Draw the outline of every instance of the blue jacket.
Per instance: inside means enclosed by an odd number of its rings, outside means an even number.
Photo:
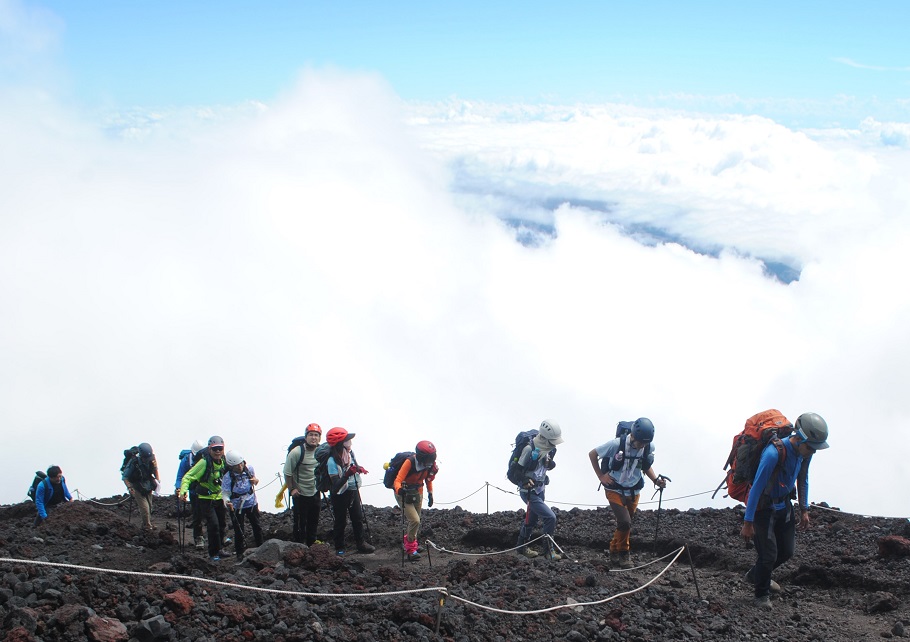
[[[779,452],[772,442],[763,450],[755,477],[749,495],[744,518],[746,522],[754,521],[755,512],[759,509],[764,497],[766,505],[760,507],[765,508],[770,499],[770,507],[777,511],[789,506],[789,497],[798,483],[800,487],[799,499],[805,509],[808,504],[808,466],[811,459],[804,459],[792,444],[790,438],[785,438],[782,443],[787,455],[776,476],[772,475],[779,462]]]
[[[47,518],[47,507],[54,505],[63,501],[71,501],[72,497],[67,487],[65,478],[61,478],[61,487],[63,494],[63,499],[55,502],[51,501],[54,495],[53,484],[49,478],[46,478],[36,486],[35,495],[35,503],[39,517],[43,519]]]
[[[193,464],[193,453],[189,453],[180,460],[175,483],[175,489],[179,489],[184,475],[189,471]]]

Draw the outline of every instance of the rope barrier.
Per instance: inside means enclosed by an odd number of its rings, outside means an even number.
[[[448,553],[454,555],[459,555],[467,557],[481,557],[498,555],[514,551],[525,546],[528,546],[548,536],[552,542],[554,540],[548,535],[543,534],[526,543],[505,550],[482,553],[468,553],[457,551],[447,549],[436,544],[429,539],[425,540],[427,544],[436,550],[442,553]]]
[[[473,492],[466,496],[458,500],[450,502],[444,502],[434,501],[434,505],[448,505],[457,504],[471,497],[481,491],[486,487],[486,484]]]
[[[577,507],[596,508],[605,508],[609,507],[609,503],[603,504],[594,504],[567,502],[547,499],[547,503],[551,504]],[[665,498],[663,502],[667,502],[679,500],[712,493],[713,489],[701,492],[672,498]],[[488,482],[487,485],[503,493],[519,497],[518,493],[500,488]],[[647,501],[639,502],[639,506],[659,503],[655,500],[653,501]]]
[[[132,498],[128,496],[124,499],[118,502],[112,503],[106,503],[100,502],[92,498],[85,497],[77,488],[73,491],[80,500],[81,501],[85,501],[99,505],[104,506],[117,506],[124,503],[129,501]]]
[[[431,592],[439,593],[470,606],[497,613],[515,615],[534,615],[568,608],[575,609],[587,606],[596,606],[640,591],[654,583],[674,564],[685,548],[681,548],[668,555],[676,555],[663,570],[643,585],[632,590],[619,593],[601,600],[586,602],[576,602],[533,610],[510,610],[500,609],[475,602],[449,592],[447,587],[439,586],[370,593],[320,593],[258,587],[211,579],[179,574],[169,574],[96,567],[66,563],[8,558],[0,558],[0,563],[13,564],[27,564],[37,566],[72,569],[82,571],[174,580],[180,580],[203,583],[235,589],[274,594],[321,598],[349,598],[380,597]]]
[[[275,589],[245,585],[229,582],[178,574],[169,574],[94,567],[65,563],[7,558],[0,558],[0,563],[7,563],[14,564],[18,563],[36,565],[66,568],[84,571],[176,580],[194,581],[236,589],[247,590],[267,593],[311,597],[370,597],[409,594],[436,591],[445,591],[445,587],[432,587],[393,591],[370,593],[320,593]]]
[[[485,610],[502,614],[515,615],[532,615],[550,612],[562,609],[576,609],[587,606],[594,606],[606,603],[622,597],[634,594],[643,590],[655,582],[667,572],[673,565],[686,547],[681,547],[674,552],[675,556],[663,570],[647,582],[639,587],[610,596],[601,600],[586,602],[575,602],[568,604],[532,610],[513,610],[501,609],[477,603],[447,592],[448,597],[466,604]]]
[[[832,508],[827,506],[823,506],[815,503],[810,503],[810,507],[814,509],[826,510],[834,513],[850,515],[864,518],[885,519],[908,519],[909,522],[910,519],[902,516],[898,517],[894,517],[870,515],[849,512],[836,508]]]

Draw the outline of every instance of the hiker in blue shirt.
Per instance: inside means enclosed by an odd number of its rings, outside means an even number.
[[[617,428],[619,436],[590,451],[589,458],[593,468],[605,491],[605,495],[616,520],[616,527],[610,543],[610,556],[622,570],[634,568],[631,558],[631,523],[636,514],[645,475],[658,487],[664,488],[667,481],[655,472],[653,466],[655,449],[651,443],[654,439],[655,429],[652,421],[644,416],[632,422],[620,422]]]
[[[755,606],[764,609],[771,609],[770,593],[773,585],[780,590],[771,579],[772,571],[792,557],[795,551],[795,512],[790,498],[795,488],[798,492],[800,511],[799,529],[809,528],[808,470],[812,455],[817,451],[828,448],[828,428],[824,419],[815,413],[805,413],[796,420],[794,433],[782,441],[784,459],[774,443],[769,443],[762,452],[747,503],[741,535],[744,540],[755,542],[756,562],[745,578],[755,585]]]
[[[191,525],[194,542],[196,549],[204,549],[206,546],[205,539],[202,533],[202,521],[199,514],[199,505],[196,492],[195,487],[191,487],[188,494],[191,509]],[[175,488],[176,494],[179,494],[180,487],[184,476],[192,467],[197,462],[197,454],[205,447],[200,440],[195,440],[191,446],[189,452],[182,457],[179,464],[175,484]]]
[[[522,471],[522,482],[519,486],[519,495],[526,505],[526,513],[518,538],[518,553],[531,558],[536,557],[538,553],[526,545],[540,520],[543,534],[551,536],[555,533],[556,515],[545,503],[545,489],[549,481],[547,473],[554,468],[553,449],[565,440],[561,437],[561,429],[555,421],[543,420],[537,434],[524,448],[518,458],[518,464]],[[559,560],[562,556],[556,552],[551,538],[545,538],[545,556],[551,560]]]
[[[36,517],[33,525],[36,527],[42,524],[48,517],[48,511],[51,507],[64,502],[72,501],[72,497],[68,489],[60,467],[53,464],[46,471],[47,477],[36,486],[34,501],[37,511]]]
[[[259,481],[252,466],[247,465],[242,455],[234,451],[228,451],[225,456],[227,471],[222,478],[222,491],[225,507],[231,517],[235,535],[234,539],[236,556],[241,557],[245,549],[244,523],[248,518],[252,531],[254,540],[257,547],[262,545],[263,541],[262,531],[260,525],[260,513],[255,488]]]
[[[364,539],[363,513],[359,490],[360,484],[360,475],[367,473],[366,469],[358,465],[351,449],[351,441],[356,435],[336,426],[327,432],[326,441],[332,447],[327,462],[327,471],[332,483],[331,492],[331,500],[334,518],[334,543],[337,555],[341,556],[345,555],[345,530],[348,516],[350,516],[358,552],[371,553],[376,549]]]

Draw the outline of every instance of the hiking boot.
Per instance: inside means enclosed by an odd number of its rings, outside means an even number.
[[[634,565],[631,559],[629,551],[619,551],[614,554],[617,559],[617,566],[621,569],[630,569],[634,567]]]
[[[206,548],[206,543],[204,538],[200,536],[195,538],[195,548],[199,549],[203,549]]]
[[[407,560],[412,562],[417,561],[421,558],[421,555],[415,550],[410,552],[406,553],[406,556]]]
[[[533,549],[527,546],[523,546],[517,549],[517,553],[531,559],[538,557],[539,553]]]
[[[753,601],[753,605],[757,608],[764,610],[772,610],[773,608],[770,598],[770,596],[766,595],[765,596],[755,597]]]
[[[343,550],[336,550],[336,555],[340,557],[342,557],[345,555],[345,551]]]
[[[744,581],[749,584],[753,586],[755,585],[754,571],[754,567],[748,571],[744,577]],[[770,591],[773,593],[780,593],[782,589],[778,583],[772,579],[770,581]]]
[[[553,561],[557,561],[562,559],[562,555],[558,553],[555,550],[551,549],[546,551],[545,555],[547,559]]]
[[[375,547],[369,543],[363,542],[357,543],[357,548],[358,552],[368,554],[375,552]]]

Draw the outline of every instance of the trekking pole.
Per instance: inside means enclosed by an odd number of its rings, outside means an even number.
[[[404,511],[404,505],[405,503],[402,495],[401,508],[401,530],[402,536],[401,559],[401,563],[402,569],[404,566],[406,552],[404,547],[404,543],[406,536],[405,518]]]
[[[185,519],[180,500],[179,494],[175,492],[177,526],[178,534],[178,547],[181,555],[185,554]]]
[[[367,541],[372,545],[372,537],[368,521],[366,517],[365,509],[363,504],[359,486],[358,485],[357,490],[358,501],[360,505],[361,515],[362,521],[367,538]]]
[[[662,496],[664,487],[659,487],[655,494],[659,494],[658,509],[655,528],[654,540],[652,543],[652,548],[656,549],[656,543],[658,534],[662,503]],[[662,479],[668,481],[672,481],[671,479],[663,475],[658,475],[656,479]],[[653,494],[652,499],[653,501]]]

